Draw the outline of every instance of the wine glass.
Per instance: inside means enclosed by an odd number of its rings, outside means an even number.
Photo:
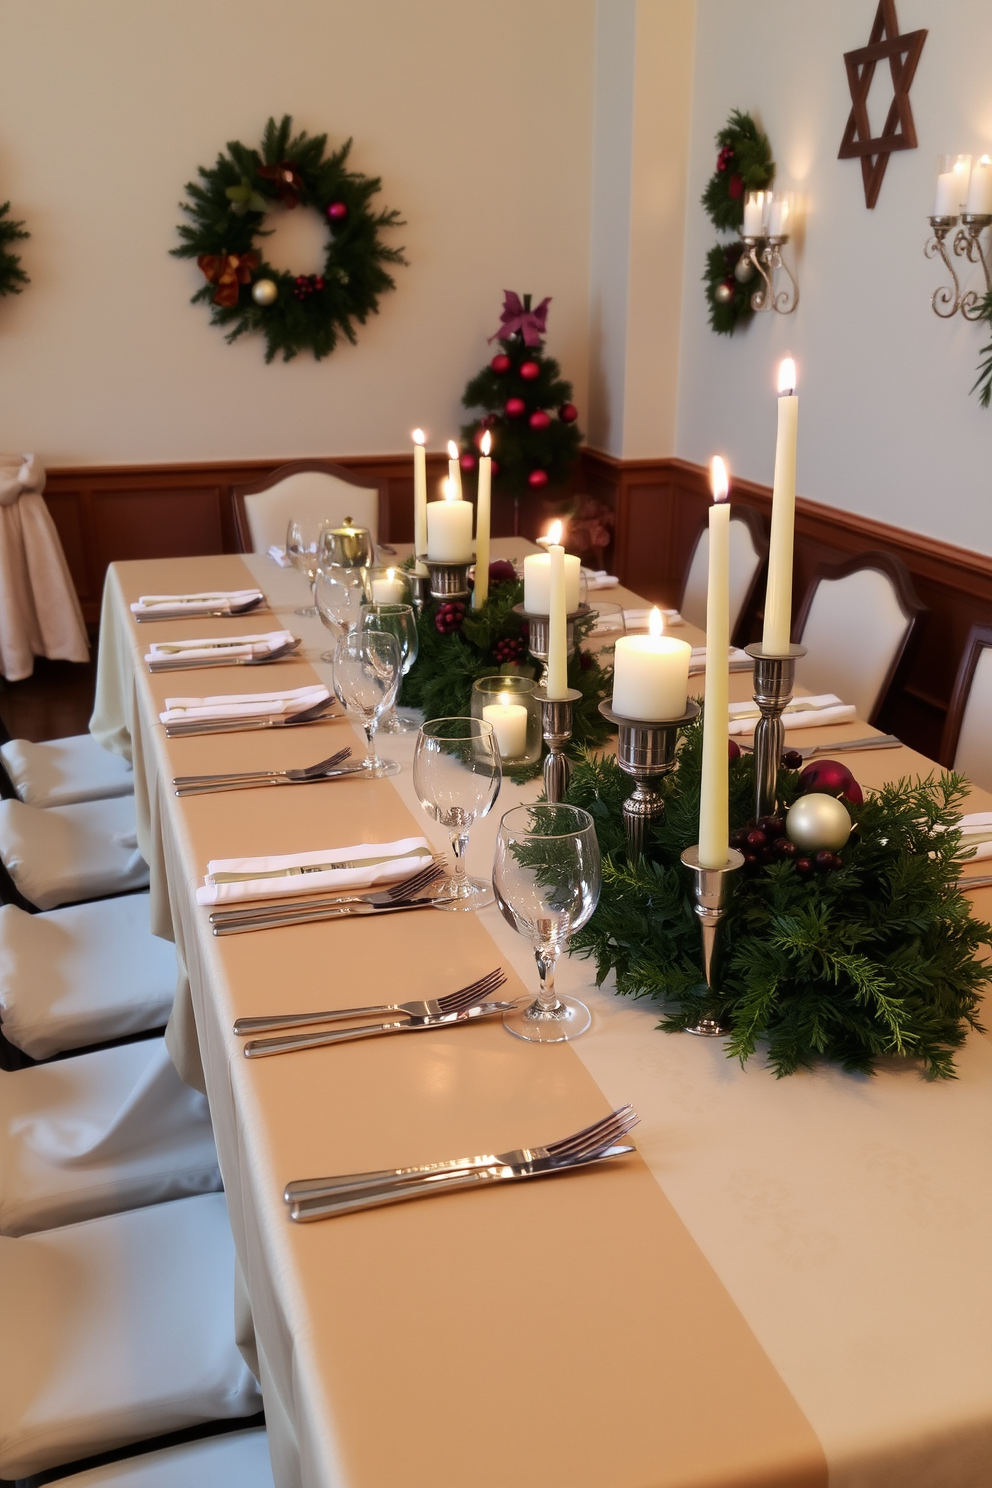
[[[393,634],[372,630],[356,631],[340,636],[335,646],[333,666],[335,693],[344,706],[359,717],[367,738],[367,754],[361,765],[365,778],[380,779],[400,773],[398,762],[378,759],[375,746],[375,734],[380,716],[394,702],[401,675],[401,662],[398,642]]]
[[[415,611],[411,605],[398,603],[368,603],[362,606],[359,629],[373,628],[395,635],[400,646],[401,666],[401,676],[405,676],[416,660],[419,647],[419,639]],[[397,718],[394,704],[383,717],[380,726],[380,732],[392,734],[413,731],[418,725]]]
[[[414,750],[413,777],[415,791],[424,810],[449,831],[454,859],[454,874],[432,887],[430,893],[439,908],[456,911],[477,910],[495,902],[489,883],[466,876],[464,860],[467,851],[469,830],[475,818],[487,815],[498,796],[502,775],[500,756],[493,726],[482,719],[451,717],[426,722],[420,730]]]
[[[592,1020],[588,1008],[576,999],[559,996],[555,989],[555,966],[572,933],[588,922],[598,902],[601,884],[600,852],[592,817],[585,810],[565,804],[538,803],[514,808],[503,816],[499,829],[492,881],[501,914],[516,930],[533,941],[541,988],[534,1003],[504,1014],[504,1025],[516,1036],[529,1041],[558,1042],[573,1039],[588,1029]]]
[[[294,568],[306,577],[309,584],[313,586],[317,568],[317,541],[304,524],[296,520],[290,520],[287,527],[286,552]],[[300,616],[314,618],[319,614],[315,605],[295,609],[295,613]]]
[[[335,565],[326,567],[318,566],[314,586],[314,595],[317,611],[322,623],[334,634],[358,630],[365,596],[360,570]],[[321,658],[324,662],[334,662],[334,651],[323,652]]]

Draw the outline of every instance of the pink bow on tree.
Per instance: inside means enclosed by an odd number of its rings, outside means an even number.
[[[529,295],[523,303],[519,296],[511,291],[504,291],[504,303],[500,319],[500,327],[489,340],[498,339],[504,340],[519,332],[525,344],[531,347],[538,346],[546,330],[547,315],[551,297],[546,297],[534,311],[529,308]]]

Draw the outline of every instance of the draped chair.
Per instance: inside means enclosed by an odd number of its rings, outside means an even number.
[[[134,794],[133,766],[127,761],[105,748],[89,733],[36,743],[22,739],[12,739],[0,745],[0,798],[18,799],[27,805],[47,808]]]
[[[766,564],[768,551],[768,538],[765,524],[759,513],[747,507],[735,506],[732,510],[730,524],[730,630],[732,641],[737,642],[736,631],[750,603]],[[704,524],[700,529],[687,568],[679,609],[685,620],[703,630],[706,626],[706,604],[708,581],[709,543],[708,526]]]
[[[284,547],[289,520],[298,520],[315,530],[321,521],[330,520],[339,525],[350,516],[355,526],[368,528],[374,541],[388,540],[388,509],[385,481],[349,470],[326,459],[308,459],[287,463],[256,482],[232,488],[236,534],[240,552],[264,552],[271,546]]]
[[[972,783],[992,791],[992,625],[974,624],[970,630],[957,675],[940,748],[940,759],[946,765],[968,776]]]
[[[61,1479],[62,1488],[275,1488],[265,1429],[256,1429],[227,1433],[130,1458]]]

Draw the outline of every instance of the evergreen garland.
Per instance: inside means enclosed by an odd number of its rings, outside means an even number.
[[[21,266],[19,255],[11,251],[8,245],[19,240],[24,240],[30,237],[22,222],[8,218],[10,201],[0,204],[0,296],[21,293],[24,285],[30,282],[28,276]]]
[[[745,1063],[761,1042],[778,1077],[825,1060],[851,1071],[872,1073],[883,1055],[918,1060],[928,1079],[954,1077],[953,1052],[978,1024],[979,994],[989,975],[980,954],[992,941],[992,927],[973,918],[957,882],[961,836],[954,828],[967,788],[961,776],[890,783],[853,809],[857,824],[837,871],[807,879],[789,861],[734,875],[731,902],[720,932],[725,937],[723,982],[719,994],[711,995],[702,980],[700,939],[689,875],[679,857],[698,837],[702,729],[699,721],[686,731],[677,769],[664,783],[666,816],[636,868],[627,861],[621,808],[632,787],[613,759],[584,758],[574,769],[568,799],[593,814],[603,854],[603,889],[598,909],[571,944],[596,960],[598,982],[613,969],[619,994],[658,998],[668,1005],[660,1027],[680,1031],[707,1015],[719,1015],[731,1026],[727,1053]],[[754,761],[748,754],[729,764],[731,828],[746,825],[754,805]],[[779,796],[785,809],[797,796],[798,773],[780,771]]]
[[[988,408],[992,399],[992,340],[988,345],[983,347],[980,354],[985,359],[980,364],[976,381],[971,390],[973,392],[980,389],[980,403],[983,408]],[[983,300],[980,313],[977,319],[984,322],[992,329],[992,292],[988,292]]]
[[[774,180],[775,166],[769,142],[749,113],[734,110],[716,139],[719,150],[715,169],[703,193],[702,203],[716,229],[740,235],[743,226],[745,198],[749,192],[769,189]],[[737,241],[727,244],[718,243],[708,251],[704,276],[712,330],[720,334],[732,335],[739,326],[746,325],[755,313],[751,305],[757,275],[753,272],[744,284],[736,278],[735,271],[743,252],[743,245]]]
[[[211,169],[198,168],[199,181],[186,183],[187,200],[179,204],[190,220],[177,228],[182,244],[170,251],[176,257],[197,259],[209,280],[192,298],[193,303],[211,302],[212,323],[228,329],[228,343],[256,330],[264,333],[267,363],[279,353],[286,362],[302,350],[310,350],[317,361],[333,351],[341,335],[354,344],[356,326],[378,311],[379,296],[395,286],[384,265],[406,263],[402,249],[387,247],[380,239],[381,229],[402,225],[396,210],[373,211],[370,200],[381,189],[381,181],[347,169],[351,139],[326,156],[327,135],[293,134],[291,115],[278,122],[269,118],[259,151],[231,141]],[[329,232],[322,274],[304,276],[276,270],[266,263],[258,241],[268,235],[263,225],[265,213],[278,202],[318,211]],[[276,287],[273,303],[256,303],[252,290],[264,280]]]

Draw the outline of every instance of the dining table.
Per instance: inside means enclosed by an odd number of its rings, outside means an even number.
[[[657,1003],[621,996],[579,955],[562,958],[557,984],[592,1009],[592,1029],[572,1043],[526,1043],[492,1021],[248,1060],[236,1018],[436,997],[502,966],[507,999],[535,993],[534,952],[493,907],[466,914],[431,911],[324,922],[218,937],[196,896],[209,860],[312,851],[423,835],[440,852],[449,838],[418,804],[411,771],[415,732],[379,736],[380,753],[401,763],[399,775],[177,797],[173,778],[197,773],[302,767],[365,740],[345,713],[304,727],[169,738],[159,719],[166,697],[332,684],[328,630],[295,612],[310,601],[305,578],[261,553],[117,562],[106,575],[93,734],[134,763],[139,845],[149,863],[153,931],[175,941],[180,980],[167,1043],[183,1079],[207,1092],[235,1243],[239,1344],[260,1379],[277,1488],[868,1488],[988,1488],[992,1467],[992,1043],[976,1031],[956,1054],[957,1079],[927,1082],[911,1059],[883,1059],[872,1077],[824,1064],[778,1080],[758,1054],[742,1068],[721,1041],[662,1031]],[[282,1197],[288,1181],[528,1148],[568,1134],[629,1101],[639,1114],[632,1154],[545,1182],[510,1183],[296,1225]],[[144,659],[150,643],[282,628],[301,638],[300,650],[266,667],[152,674]],[[140,595],[254,586],[266,595],[265,614],[136,623],[129,607]],[[471,828],[468,872],[489,876],[501,813],[539,796],[542,783],[504,780],[494,810]],[[903,746],[842,756],[865,789],[938,768]],[[788,734],[788,747],[861,738],[878,731],[858,719]],[[633,608],[646,602],[619,586],[589,595]],[[535,551],[524,539],[495,539],[493,558]],[[992,918],[992,889],[970,893],[976,915]],[[733,673],[731,699],[750,697],[751,676]],[[992,809],[992,795],[974,788],[968,809]],[[705,638],[685,624],[674,632],[697,645]]]

